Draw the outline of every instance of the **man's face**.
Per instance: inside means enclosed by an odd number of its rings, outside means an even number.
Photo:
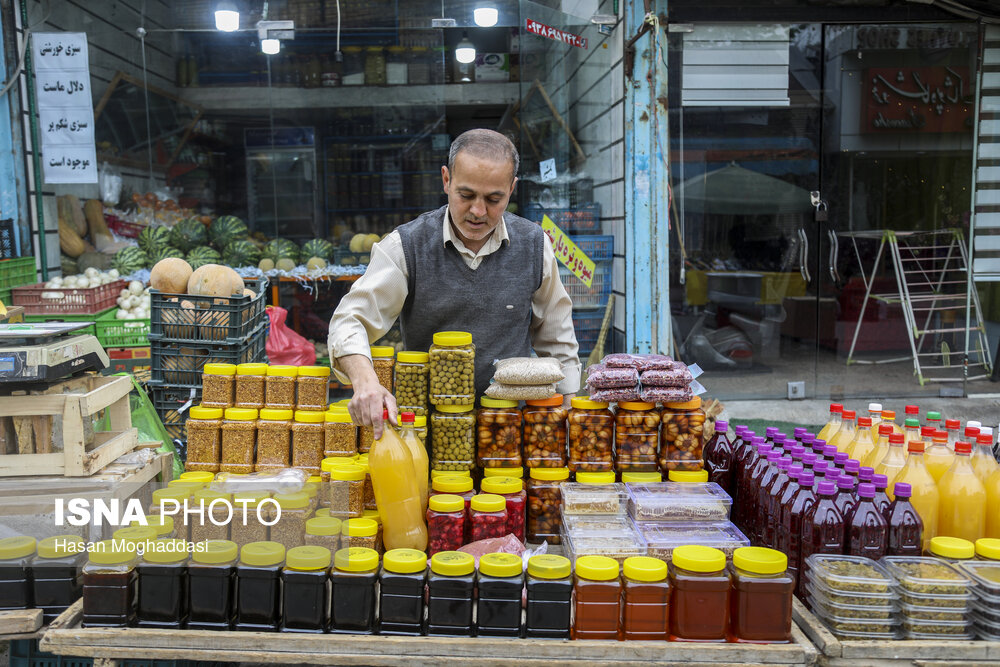
[[[516,184],[516,178],[512,179],[512,164],[505,162],[498,162],[474,156],[466,152],[456,155],[453,169],[450,173],[446,166],[441,167],[444,191],[448,196],[448,201],[453,223],[463,243],[477,252],[500,222]]]

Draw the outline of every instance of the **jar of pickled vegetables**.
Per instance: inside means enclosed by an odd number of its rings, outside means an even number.
[[[656,472],[658,468],[657,454],[659,434],[660,416],[653,403],[643,402],[620,402],[615,417],[616,431],[615,435],[617,459],[616,468],[618,472]]]
[[[567,431],[566,424],[568,411],[562,407],[563,395],[557,394],[547,399],[526,401],[526,405],[523,409],[524,427],[524,455],[525,465],[530,468],[543,467],[559,468],[567,465],[566,445]]]
[[[475,459],[475,417],[472,404],[468,405],[439,405],[431,417],[432,454],[431,469],[456,471],[473,469]]]
[[[396,356],[395,375],[395,388],[394,393],[397,404],[397,408],[400,412],[407,411],[413,412],[417,416],[426,416],[428,412],[429,355],[425,352],[403,351]]]
[[[613,470],[613,450],[614,416],[606,402],[592,401],[585,397],[572,398],[572,407],[568,414],[569,454],[568,468],[574,473],[578,470],[597,472]]]
[[[475,405],[475,347],[470,333],[454,331],[434,333],[433,343],[429,351],[429,402],[435,406],[450,405]]]
[[[706,417],[700,396],[689,401],[666,404],[660,413],[661,421],[661,441],[659,457],[661,471],[683,470],[688,471],[702,469],[702,453],[704,442],[703,429]]]
[[[486,477],[481,481],[480,489],[482,494],[493,494],[504,498],[506,503],[507,517],[506,533],[515,535],[520,541],[524,542],[527,499],[521,479],[513,477]]]
[[[414,419],[414,432],[417,437],[425,448],[425,450],[427,446],[428,431],[427,424],[427,415],[416,415]]]
[[[484,468],[515,467],[522,465],[521,445],[522,437],[522,415],[517,401],[501,400],[484,397],[480,399],[480,408],[477,413],[478,441],[478,466]]]

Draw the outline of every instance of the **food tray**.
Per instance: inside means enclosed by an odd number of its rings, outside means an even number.
[[[731,522],[681,523],[641,522],[636,525],[647,547],[649,555],[669,561],[675,548],[679,546],[694,544],[716,548],[724,552],[730,561],[733,553],[738,548],[750,545],[750,540]]]
[[[814,554],[806,559],[811,579],[820,581],[828,588],[839,592],[882,593],[890,592],[895,583],[893,576],[884,565],[867,558],[858,556]]]
[[[910,619],[904,617],[902,621],[902,629],[906,637],[912,639],[933,639],[937,638],[958,639],[972,639],[974,635],[972,623],[968,621],[918,621]]]
[[[149,346],[150,319],[120,320],[116,317],[117,309],[111,309],[97,317],[95,324],[95,329],[98,340],[104,348],[134,347]]]
[[[958,565],[959,571],[972,579],[975,585],[973,591],[978,595],[989,598],[996,598],[1000,604],[1000,564],[986,561],[965,561]]]
[[[819,579],[814,579],[807,582],[807,590],[818,592],[821,595],[835,604],[849,606],[863,606],[884,607],[895,604],[898,600],[895,591],[891,589],[881,593],[869,593],[858,591],[836,591],[830,588]]]
[[[903,589],[899,589],[897,593],[900,601],[904,604],[926,607],[932,607],[952,609],[966,609],[975,596],[970,593],[963,595],[953,595],[915,594]]]
[[[634,530],[634,525],[627,516],[617,515],[585,515],[578,514],[572,515],[563,513],[562,518],[562,527],[567,534],[571,535],[606,531],[611,530]]]
[[[973,581],[961,573],[953,566],[937,558],[927,557],[887,556],[880,561],[897,581],[903,590],[918,595],[966,595]]]
[[[871,633],[879,637],[893,637],[898,630],[898,621],[894,619],[862,619],[836,616],[828,614],[819,609],[813,609],[815,615],[835,633]]]
[[[985,621],[991,623],[996,624],[997,628],[996,632],[1000,635],[1000,606],[990,605],[978,599],[971,601],[971,608],[976,616]]]
[[[618,483],[601,485],[585,484],[574,482],[565,482],[560,485],[562,496],[562,510],[565,515],[618,515],[625,514],[627,506],[627,495],[623,484]]]
[[[969,622],[971,613],[971,605],[964,608],[949,608],[929,606],[918,606],[905,604],[899,605],[904,618],[919,622],[953,621],[965,622]]]
[[[268,282],[266,278],[243,278],[245,287],[255,292],[254,296],[236,296],[223,299],[215,297],[168,293],[151,289],[150,340],[163,340],[241,344],[267,320],[265,312]]]
[[[89,288],[47,288],[43,282],[11,289],[13,305],[23,306],[25,315],[69,313],[82,314],[97,314],[115,306],[118,297],[127,284],[124,280],[116,280],[107,284]]]
[[[646,484],[626,484],[629,496],[628,506],[630,515],[637,521],[682,522],[728,522],[732,501],[728,494],[716,483],[689,483],[661,482]]]
[[[805,586],[809,594],[810,607],[820,613],[843,618],[848,618],[878,620],[898,620],[899,605],[890,599],[879,600],[890,603],[885,605],[875,604],[841,604],[833,601],[811,582]]]
[[[995,609],[992,614],[984,613],[979,609],[972,614],[972,619],[977,629],[981,633],[985,633],[994,637],[1000,637],[1000,621],[996,617],[999,612]]]
[[[579,556],[592,555],[599,555],[611,557],[621,563],[628,557],[647,555],[647,548],[638,532],[633,530],[615,530],[602,533],[592,533],[575,536],[567,535],[563,545],[567,555],[573,563]]]

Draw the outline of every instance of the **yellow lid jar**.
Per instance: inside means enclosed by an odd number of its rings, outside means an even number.
[[[433,343],[429,350],[429,402],[435,406],[450,405],[475,405],[476,383],[475,347],[470,333],[457,331],[436,332],[433,336]]]

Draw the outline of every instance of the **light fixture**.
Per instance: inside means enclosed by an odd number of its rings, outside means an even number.
[[[496,7],[489,5],[474,8],[474,20],[477,26],[484,27],[492,27],[496,25],[498,21],[498,11]]]
[[[215,16],[215,21],[216,29],[225,32],[233,32],[239,29],[239,22],[240,14],[238,9],[234,3],[228,0],[222,0],[216,5]]]
[[[295,38],[294,22],[291,20],[260,20],[257,24],[258,37],[260,41],[262,53],[269,55],[275,55],[280,52],[280,40],[291,40]]]
[[[262,39],[260,42],[262,52],[267,55],[275,55],[279,53],[280,49],[280,40],[276,39]]]
[[[462,40],[457,45],[455,51],[456,60],[460,63],[467,64],[474,62],[476,58],[476,48],[468,38],[467,32],[463,32]]]

